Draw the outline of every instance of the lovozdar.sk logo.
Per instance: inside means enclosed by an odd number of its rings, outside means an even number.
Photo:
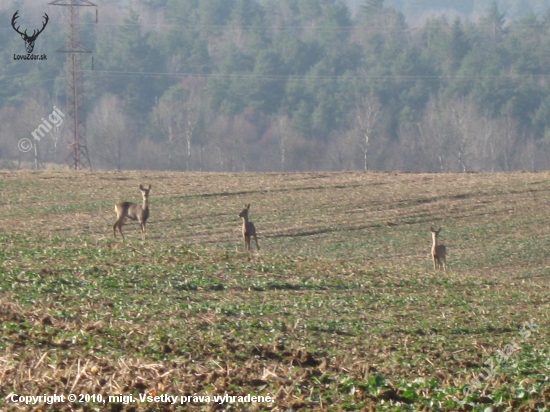
[[[44,21],[41,29],[34,29],[32,35],[27,35],[27,29],[23,32],[19,31],[20,25],[16,27],[17,22],[16,21],[19,16],[17,10],[12,17],[11,24],[14,30],[21,36],[25,43],[25,46],[27,53],[26,55],[20,55],[14,54],[14,60],[46,60],[47,58],[45,54],[39,55],[32,54],[37,37],[42,33],[48,23],[49,19],[48,15],[44,12]]]

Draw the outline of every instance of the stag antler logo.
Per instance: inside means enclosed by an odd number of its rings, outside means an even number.
[[[16,11],[12,18],[11,24],[15,31],[20,34],[23,39],[25,43],[26,50],[29,54],[33,52],[35,42],[40,33],[44,30],[49,20],[48,14],[44,13],[45,20],[41,29],[37,31],[38,30],[33,30],[33,34],[31,36],[27,35],[27,29],[23,32],[19,31],[19,26],[16,27],[16,21],[18,17],[18,11]]]

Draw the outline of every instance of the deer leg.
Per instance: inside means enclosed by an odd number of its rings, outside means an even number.
[[[118,228],[121,235],[123,239],[123,241],[125,240],[122,230],[122,225],[123,221],[121,219],[119,222],[118,220],[115,224]],[[116,234],[116,228],[115,230],[115,236]]]
[[[257,237],[254,233],[254,238],[256,246],[257,246],[257,250],[259,251],[260,249],[258,243]]]
[[[146,233],[145,222],[140,222],[141,225],[142,239],[144,242],[146,238]]]
[[[433,259],[434,269],[434,271],[437,271],[438,264],[437,263],[437,259],[434,255]]]

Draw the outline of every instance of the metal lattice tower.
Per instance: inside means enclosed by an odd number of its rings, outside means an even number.
[[[66,160],[70,168],[76,170],[91,169],[91,165],[86,144],[86,135],[84,105],[84,83],[82,67],[82,53],[88,53],[93,53],[80,42],[80,30],[79,7],[96,7],[96,23],[97,21],[97,5],[87,0],[55,0],[48,5],[62,6],[66,6],[68,11],[66,16],[67,24],[67,41],[63,46],[56,50],[56,52],[67,53],[66,65],[67,77],[66,94],[67,92],[67,113],[69,117],[68,130],[68,155]]]

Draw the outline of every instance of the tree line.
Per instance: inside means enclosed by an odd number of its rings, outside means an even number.
[[[95,15],[82,15],[81,41],[94,52],[94,66],[84,57],[86,116],[88,147],[93,168],[216,171],[294,171],[337,170],[474,171],[542,170],[550,167],[550,11],[543,17],[531,13],[510,22],[494,2],[476,22],[433,16],[417,27],[408,25],[404,15],[381,0],[365,0],[353,11],[341,0],[136,0],[125,7],[100,3],[100,24],[95,25]],[[21,46],[21,38],[8,30],[0,31],[5,46],[0,59],[0,115],[2,134],[0,141],[0,167],[15,167],[30,163],[37,167],[63,163],[66,149],[64,127],[54,129],[29,152],[20,151],[16,142],[29,136],[55,104],[62,109],[65,104],[64,54],[53,51],[65,42],[62,17],[51,12],[51,31],[37,42],[35,53],[47,53],[48,61],[23,64],[10,58]],[[17,6],[1,10],[0,18],[8,22]],[[34,5],[37,17],[44,12]]]

